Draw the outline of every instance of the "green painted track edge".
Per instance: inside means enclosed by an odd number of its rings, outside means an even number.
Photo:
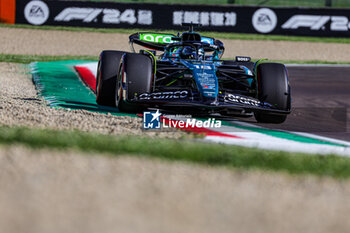
[[[43,97],[50,107],[59,107],[71,110],[83,110],[120,116],[138,117],[134,114],[120,113],[117,108],[96,105],[95,96],[87,86],[82,82],[74,69],[74,65],[92,62],[94,61],[69,60],[67,61],[37,62],[31,62],[28,66],[33,78],[34,83],[39,96]],[[55,83],[49,79],[57,79]],[[61,91],[66,88],[67,92]],[[74,91],[75,87],[78,91]],[[59,85],[56,88],[55,85]],[[70,101],[72,99],[75,101]],[[46,76],[50,75],[50,77]]]

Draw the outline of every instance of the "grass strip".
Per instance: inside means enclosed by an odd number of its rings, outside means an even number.
[[[201,31],[198,29],[199,32],[201,32],[202,36],[206,36],[211,37],[223,39],[244,40],[263,40],[282,41],[309,42],[332,43],[343,43],[347,44],[350,43],[350,38],[320,37],[295,36],[273,35],[250,34],[238,33],[214,32]],[[152,31],[168,33],[176,34],[179,31],[170,30],[148,29],[123,29],[117,28],[113,29],[101,28],[76,27],[56,26],[36,26],[19,24],[13,25],[0,23],[0,27],[11,28],[37,29],[40,30],[51,30],[74,31],[96,32],[103,33],[114,33],[131,34],[137,32],[148,31]],[[186,31],[186,28],[182,29]]]
[[[38,129],[22,127],[14,127],[0,126],[0,144],[22,144],[34,148],[75,149],[88,152],[110,153],[115,156],[123,154],[146,157],[153,157],[170,160],[191,162],[214,166],[221,166],[238,168],[243,169],[258,169],[263,170],[288,172],[294,174],[311,174],[321,176],[329,176],[337,178],[346,178],[350,177],[350,159],[346,157],[342,157],[333,155],[326,156],[263,150],[226,145],[206,143],[186,140],[160,139],[130,136],[112,136],[76,131],[62,131],[47,129]]]
[[[39,62],[58,61],[73,60],[94,61],[98,61],[98,55],[96,56],[72,56],[64,55],[60,56],[38,55],[24,55],[4,54],[0,54],[0,62],[6,62],[17,63],[28,64],[32,62]],[[350,64],[350,60],[349,62],[335,62],[331,61],[311,60],[306,60],[302,61],[294,60],[267,60],[267,62],[277,62],[285,64]],[[234,60],[234,58],[226,58],[223,60]],[[258,59],[253,59],[254,62]]]

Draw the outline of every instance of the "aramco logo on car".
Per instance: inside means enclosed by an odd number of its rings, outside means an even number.
[[[144,112],[143,117],[143,128],[146,129],[150,129],[173,128],[220,128],[221,126],[221,121],[214,118],[209,118],[206,120],[200,120],[192,117],[188,115],[165,115],[161,119],[162,114],[161,114],[159,110],[151,112],[151,111]]]

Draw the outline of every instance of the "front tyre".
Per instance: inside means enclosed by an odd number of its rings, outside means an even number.
[[[131,102],[138,96],[143,93],[150,93],[152,84],[153,74],[153,68],[152,61],[150,57],[146,55],[133,53],[129,53],[124,55],[120,67],[120,71],[118,75],[118,80],[116,84],[115,99],[115,103],[121,112],[140,112],[144,109],[136,104]]]
[[[115,107],[115,92],[116,82],[119,70],[119,66],[122,55],[126,52],[118,51],[112,51],[108,50],[106,51],[102,51],[100,57],[96,78],[96,101],[99,105],[110,106]]]
[[[266,102],[273,105],[276,109],[285,111],[289,111],[291,107],[290,89],[288,80],[288,76],[286,68],[283,64],[275,63],[264,63],[257,66],[258,98],[261,102]],[[286,120],[287,116],[286,114],[281,114],[261,112],[255,112],[254,114],[257,121],[261,123],[282,123]]]

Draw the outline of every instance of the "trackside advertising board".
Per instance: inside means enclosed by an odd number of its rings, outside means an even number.
[[[256,7],[246,7],[230,5],[217,6],[203,5],[179,5],[127,3],[104,2],[65,1],[13,0],[0,0],[0,3],[4,1],[15,1],[16,5],[15,10],[15,20],[2,20],[10,23],[13,22],[20,24],[45,25],[72,26],[102,28],[130,28],[176,30],[183,30],[181,23],[199,23],[204,26],[199,30],[208,31],[246,33],[290,35],[315,36],[340,37],[346,37],[350,36],[350,26],[349,21],[350,13],[350,9],[336,9],[324,8],[320,9],[308,8],[278,8]],[[2,12],[7,12],[7,10],[2,9]]]

